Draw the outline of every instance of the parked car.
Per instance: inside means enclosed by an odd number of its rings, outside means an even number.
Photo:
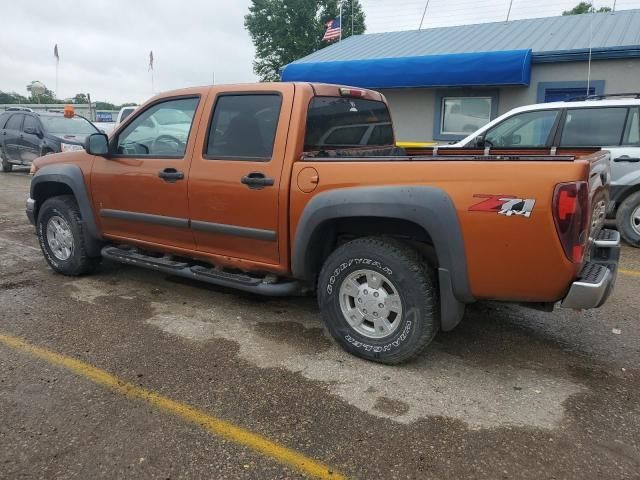
[[[527,303],[538,308],[552,308],[556,302],[573,309],[597,308],[607,300],[616,279],[620,233],[603,228],[602,206],[607,202],[610,173],[609,152],[587,148],[579,154],[495,157],[471,154],[463,149],[450,156],[410,157],[394,146],[393,127],[363,147],[357,134],[355,144],[330,149],[323,140],[333,127],[392,122],[384,96],[374,91],[322,84],[294,83],[194,87],[162,94],[142,106],[109,137],[99,132],[88,137],[85,150],[36,159],[26,213],[35,227],[43,254],[52,269],[67,276],[88,273],[104,258],[262,295],[284,296],[316,291],[322,316],[330,333],[345,350],[369,360],[396,364],[421,352],[441,329],[447,331],[458,325],[467,304],[482,299]],[[186,140],[173,138],[173,124],[160,124],[153,137],[142,142],[130,138],[160,110],[164,117],[189,118]]]
[[[118,113],[115,124],[118,125],[124,121],[137,107],[138,106],[129,106],[125,107],[122,107]]]
[[[4,112],[0,117],[0,155],[3,173],[11,171],[14,165],[29,165],[38,157],[53,153],[77,150],[82,150],[86,136],[100,131],[90,121],[78,115],[68,116],[58,113],[12,112]]]
[[[535,147],[559,148],[586,147],[600,147],[611,152],[612,163],[611,196],[608,208],[608,217],[616,219],[617,228],[628,243],[640,248],[640,94],[618,94],[592,97],[582,101],[571,101],[537,104],[516,108],[495,119],[464,139],[448,147],[516,149]]]

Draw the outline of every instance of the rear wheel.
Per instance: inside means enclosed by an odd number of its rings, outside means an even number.
[[[624,240],[634,247],[640,247],[640,192],[636,192],[625,199],[618,208],[616,219],[617,227]]]
[[[57,272],[66,275],[75,276],[90,272],[100,263],[100,257],[91,257],[87,254],[80,213],[74,197],[70,195],[49,198],[45,201],[38,213],[37,226],[37,233],[42,251],[51,268]]]
[[[388,364],[400,363],[417,355],[431,342],[439,327],[439,319],[437,315],[435,286],[425,262],[414,249],[394,239],[379,237],[355,239],[341,246],[332,253],[324,264],[318,280],[318,299],[323,319],[330,333],[346,351],[365,359]]]

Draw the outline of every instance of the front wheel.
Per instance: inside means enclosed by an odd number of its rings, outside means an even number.
[[[370,237],[351,241],[339,247],[327,259],[321,271],[318,282],[318,298],[322,317],[330,333],[345,350],[357,356],[380,363],[395,364],[408,360],[422,352],[435,336],[439,327],[435,286],[427,266],[417,251],[395,239],[379,237]]]
[[[12,171],[13,165],[7,160],[4,152],[2,148],[0,148],[0,158],[2,170],[3,172],[7,173]]]
[[[617,211],[616,220],[617,227],[621,235],[625,240],[626,242],[635,247],[640,247],[640,192],[636,192],[628,197],[622,202]]]
[[[87,273],[95,268],[100,263],[100,258],[90,257],[86,250],[80,212],[74,197],[69,195],[50,198],[45,201],[38,212],[37,225],[37,233],[40,245],[46,260],[54,271],[66,275],[75,276]]]

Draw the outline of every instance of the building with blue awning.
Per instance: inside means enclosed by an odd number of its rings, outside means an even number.
[[[282,81],[310,81],[342,84],[379,90],[387,97],[393,114],[398,141],[450,141],[463,138],[497,116],[515,107],[532,103],[562,100],[586,94],[640,92],[640,9],[609,13],[587,14],[460,26],[354,36],[309,55],[284,67],[281,73]]]

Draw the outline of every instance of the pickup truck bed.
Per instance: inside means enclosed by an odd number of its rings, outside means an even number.
[[[395,148],[391,120],[381,93],[332,85],[283,83],[193,88],[164,94],[139,107],[109,138],[99,134],[87,138],[86,151],[57,155],[36,160],[27,214],[35,225],[45,257],[56,272],[73,275],[88,272],[102,257],[265,295],[289,295],[315,291],[328,330],[346,350],[369,360],[398,364],[423,350],[439,329],[450,330],[461,320],[467,303],[487,299],[523,303],[551,309],[557,301],[570,308],[594,308],[604,303],[615,282],[619,235],[603,228],[610,176],[607,153],[588,150],[557,152],[487,152],[454,149],[407,151]],[[167,110],[181,123],[164,125]],[[153,136],[142,127],[153,123]]]

